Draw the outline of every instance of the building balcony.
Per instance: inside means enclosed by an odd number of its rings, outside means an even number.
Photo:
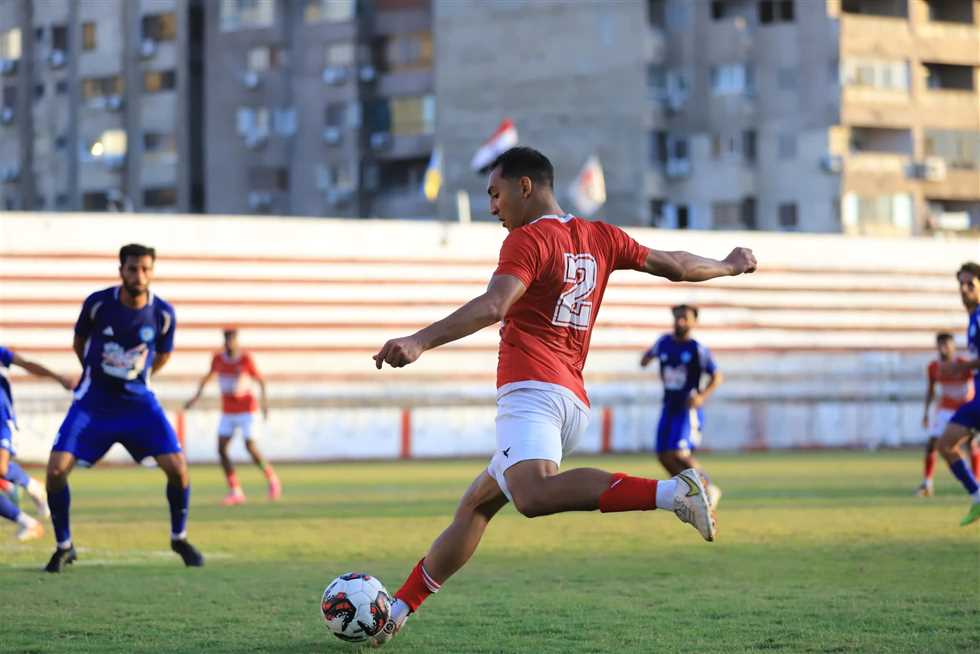
[[[932,89],[922,93],[917,104],[923,125],[930,128],[957,129],[980,129],[980,94],[974,91],[946,90],[938,90]]]
[[[951,200],[980,201],[980,169],[947,168],[944,175],[940,178],[932,180],[925,180],[922,187],[924,192],[927,196]]]
[[[916,122],[919,111],[911,102],[911,96],[906,92],[863,87],[846,87],[842,90],[841,107],[841,123],[849,125],[875,125],[888,128],[906,128]]]
[[[905,177],[911,162],[911,157],[906,154],[902,154],[871,152],[859,152],[844,156],[844,174],[854,174],[867,175]]]
[[[976,25],[932,22],[922,22],[915,25],[915,42],[918,59],[944,63],[970,65],[980,65],[980,29]]]
[[[842,13],[840,17],[840,45],[842,55],[851,54],[873,55],[882,58],[907,58],[909,52],[913,51],[914,38],[909,28],[909,22],[906,18],[898,17],[862,15]]]
[[[426,157],[430,155],[434,146],[434,136],[430,134],[398,134],[382,133],[389,134],[387,138],[372,138],[370,146],[376,158],[382,160],[390,160],[420,157]]]

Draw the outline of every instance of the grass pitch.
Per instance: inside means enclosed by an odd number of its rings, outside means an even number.
[[[959,528],[968,500],[943,467],[937,470],[937,497],[913,498],[921,467],[918,451],[706,456],[703,462],[725,492],[721,506],[719,541],[710,545],[666,511],[611,515],[583,513],[528,520],[507,507],[496,518],[474,559],[412,618],[401,635],[384,649],[394,652],[725,652],[977,652],[980,631],[980,526]],[[449,519],[458,498],[484,461],[280,466],[285,495],[278,505],[264,500],[264,483],[254,468],[239,467],[250,503],[240,507],[220,508],[224,480],[217,467],[194,467],[190,535],[208,559],[204,569],[185,569],[169,550],[164,478],[158,471],[130,468],[76,471],[72,478],[73,529],[81,560],[60,576],[41,573],[54,541],[16,544],[10,524],[0,525],[0,652],[70,653],[194,652],[343,653],[359,649],[330,636],[319,616],[319,593],[336,574],[352,570],[374,573],[393,592]],[[567,467],[589,465],[650,476],[663,476],[652,457],[571,459]]]

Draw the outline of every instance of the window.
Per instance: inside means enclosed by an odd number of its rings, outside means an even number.
[[[853,57],[844,60],[842,68],[842,81],[845,86],[874,88],[885,90],[909,92],[909,80],[908,63],[904,61],[892,61],[857,57]]]
[[[678,229],[689,229],[689,209],[687,205],[678,205],[675,211],[677,226]]]
[[[239,107],[236,114],[237,130],[240,135],[245,136],[268,136],[270,125],[270,113],[268,109],[264,107]]]
[[[273,0],[221,0],[220,25],[223,32],[247,29],[256,29],[270,27],[275,23],[275,4]]]
[[[758,6],[758,16],[760,24],[770,24],[780,22],[793,22],[795,13],[793,0],[762,0]]]
[[[661,166],[665,166],[668,158],[668,136],[666,131],[658,130],[650,133],[650,161],[656,165]]]
[[[20,60],[22,48],[21,39],[21,30],[18,28],[14,28],[0,33],[0,59],[13,60]]]
[[[741,63],[719,65],[711,67],[711,83],[713,95],[724,95],[747,94],[751,93],[754,87],[754,77],[752,67]]]
[[[378,167],[379,183],[381,188],[387,190],[395,192],[403,192],[407,190],[417,190],[421,185],[428,163],[428,158],[414,158],[410,159],[381,162]]]
[[[797,205],[794,201],[789,203],[783,203],[779,204],[778,209],[779,224],[782,229],[796,229],[798,226],[798,212]]]
[[[144,72],[144,91],[147,93],[154,93],[172,90],[176,87],[176,75],[174,70],[168,70],[164,71],[148,71]]]
[[[40,101],[43,97],[45,92],[45,86],[43,82],[35,84],[34,89],[34,102]]]
[[[81,95],[84,100],[91,100],[97,98],[115,95],[120,96],[124,91],[123,78],[119,75],[112,75],[114,76],[95,78],[83,78],[81,81]]]
[[[971,0],[962,0],[959,2],[952,2],[949,0],[927,0],[929,12],[929,20],[940,22],[954,22],[968,24],[974,23],[973,10],[973,6]]]
[[[45,28],[42,26],[37,26],[34,31],[35,39],[37,45],[43,44],[45,35]]]
[[[654,198],[650,200],[650,226],[655,227],[659,226],[663,223],[665,218],[667,201],[663,198]]]
[[[103,191],[91,191],[83,194],[82,199],[82,209],[86,211],[107,211],[108,207],[108,194]]]
[[[374,61],[380,70],[386,72],[431,68],[433,56],[432,32],[418,32],[388,37],[382,37],[375,40],[374,45]]]
[[[327,127],[346,128],[356,128],[358,125],[358,116],[357,105],[348,103],[328,103],[325,110],[325,123]]]
[[[309,23],[322,22],[342,22],[352,20],[355,15],[355,0],[307,0],[304,10],[304,22]]]
[[[714,134],[712,137],[712,156],[717,159],[723,157],[730,157],[737,156],[739,152],[738,140],[736,136],[731,134],[727,135]]]
[[[326,67],[345,67],[353,65],[355,61],[355,47],[353,43],[349,42],[341,42],[327,45],[324,50],[324,62]]]
[[[16,106],[17,88],[15,85],[11,84],[3,87],[2,98],[2,103],[3,107],[12,109]]]
[[[175,12],[166,12],[168,13],[146,15],[141,18],[141,34],[143,39],[151,39],[158,42],[176,40],[177,34],[177,21]]]
[[[870,196],[863,196],[848,192],[844,197],[841,222],[846,233],[910,233],[913,221],[913,209],[912,196],[905,194]]]
[[[757,148],[756,144],[757,140],[756,130],[744,130],[742,134],[742,152],[744,159],[748,162],[753,162],[756,160]]]
[[[176,139],[174,133],[144,132],[143,137],[143,149],[146,160],[165,161],[176,161]]]
[[[726,17],[725,4],[724,0],[712,0],[711,5],[711,16],[713,20],[721,20]]]
[[[391,98],[390,102],[391,112],[391,132],[398,135],[433,134],[435,127],[435,96],[431,95],[426,96]]]
[[[972,91],[974,87],[974,66],[930,63],[924,63],[927,75],[926,80],[927,87],[932,90],[949,90]]]
[[[258,73],[262,73],[272,69],[286,65],[287,61],[287,52],[282,46],[258,46],[249,49],[246,56],[246,65],[248,70]]]
[[[796,134],[787,132],[778,135],[778,154],[780,159],[791,159],[796,157],[797,151]]]
[[[665,27],[666,21],[665,8],[666,0],[647,0],[647,14],[648,22],[651,27],[661,28]]]
[[[67,94],[68,90],[68,79],[60,79],[55,82],[55,93],[59,95]]]
[[[248,168],[247,177],[249,186],[251,189],[263,191],[287,191],[289,187],[289,172],[287,168],[270,166],[253,166]]]
[[[664,101],[667,97],[667,72],[663,65],[657,64],[649,64],[647,67],[647,81],[648,95],[651,100],[658,101]]]
[[[86,22],[82,24],[82,47],[83,51],[90,51],[97,48],[96,27],[96,23],[92,22]]]
[[[938,157],[944,159],[949,167],[960,169],[980,170],[980,131],[960,130],[941,130],[927,129],[924,133],[924,149],[927,157]]]
[[[55,206],[60,209],[67,208],[69,204],[69,197],[67,193],[61,192],[56,194],[55,199]]]
[[[66,26],[56,26],[51,27],[52,35],[52,42],[51,46],[53,50],[59,50],[63,52],[68,52],[68,30]]]
[[[174,207],[177,203],[177,191],[175,187],[162,187],[158,188],[148,188],[143,190],[143,205],[147,208],[153,208]]]

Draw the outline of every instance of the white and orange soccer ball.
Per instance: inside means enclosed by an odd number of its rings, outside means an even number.
[[[355,643],[365,641],[378,634],[382,630],[390,615],[390,595],[378,579],[365,574],[352,572],[341,575],[331,582],[324,591],[321,602],[321,612],[328,627],[335,636],[345,641]]]

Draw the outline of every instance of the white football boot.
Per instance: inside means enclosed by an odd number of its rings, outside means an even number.
[[[380,632],[369,640],[372,647],[380,647],[395,637],[406,622],[411,613],[409,610],[399,611],[394,611],[394,604],[400,600],[394,600],[392,603],[392,609],[390,617]]]
[[[701,475],[694,469],[687,469],[672,478],[677,482],[673,502],[673,511],[682,522],[688,523],[695,527],[705,540],[713,542],[717,530],[715,517]]]
[[[709,483],[706,489],[710,507],[712,511],[716,511],[721,498],[723,494],[720,488],[716,485]]]

